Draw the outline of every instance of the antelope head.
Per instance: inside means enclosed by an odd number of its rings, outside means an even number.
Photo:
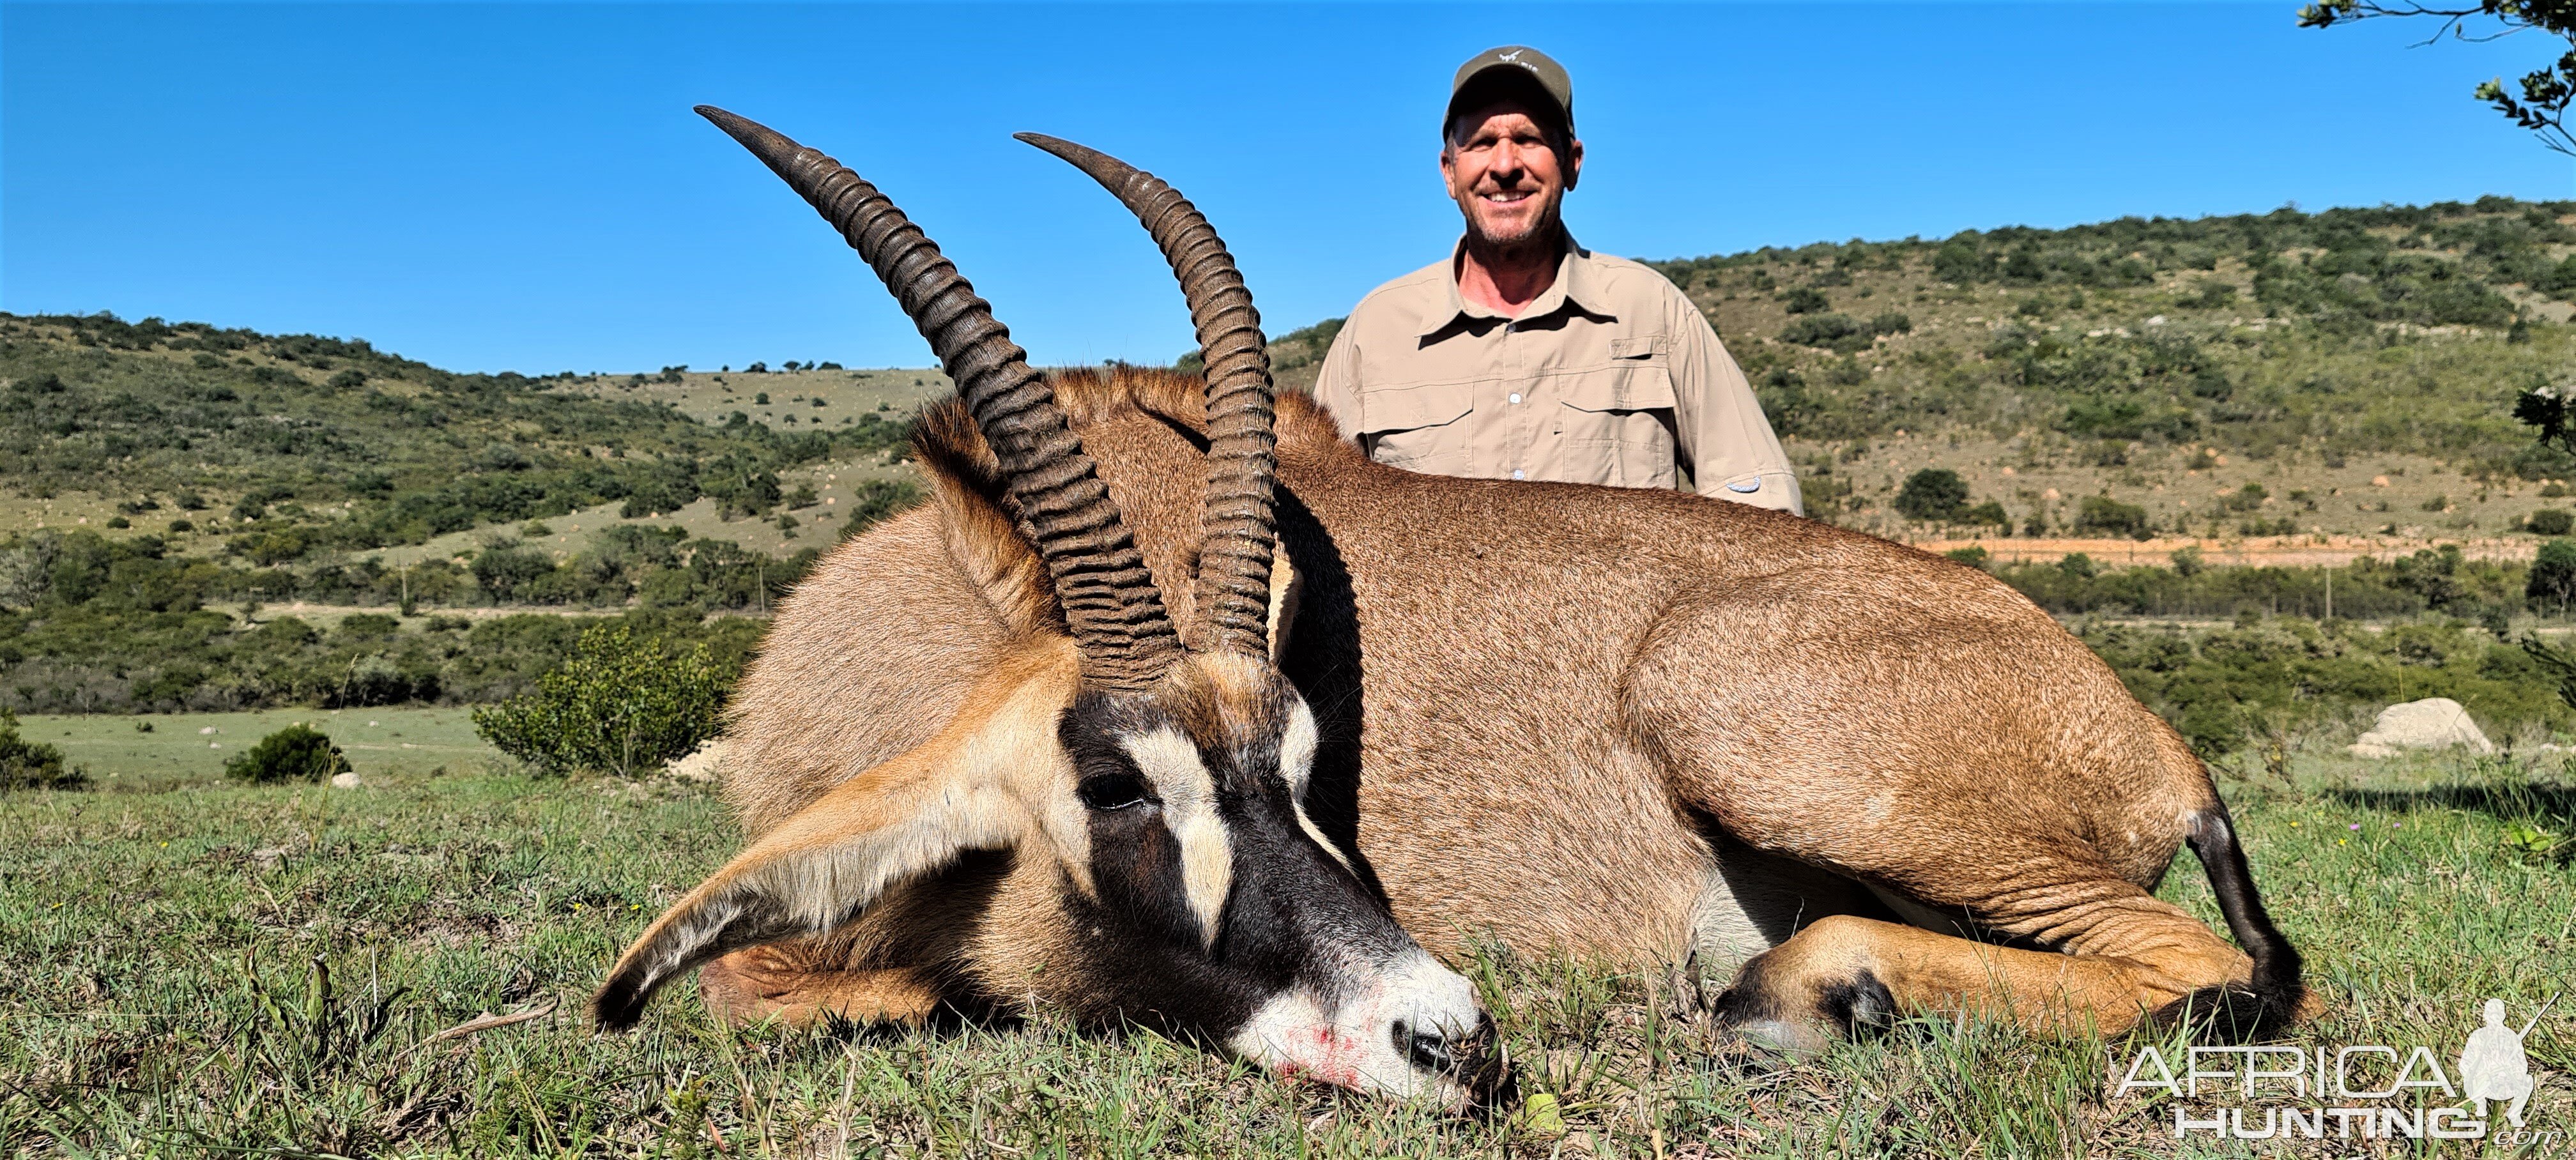
[[[1184,640],[1096,468],[1042,378],[949,261],[885,196],[833,159],[723,110],[699,108],[807,199],[873,267],[935,349],[991,456],[989,503],[945,473],[939,496],[953,548],[982,559],[983,587],[1019,641],[932,741],[845,782],[770,831],[654,922],[617,963],[592,1005],[603,1029],[632,1026],[655,989],[712,958],[743,947],[829,931],[857,918],[888,890],[925,879],[974,850],[1010,852],[1013,882],[1039,882],[987,916],[983,935],[1044,968],[1028,973],[1028,993],[1098,1021],[1143,1019],[1209,1040],[1281,1072],[1459,1107],[1497,1099],[1508,1073],[1470,983],[1429,957],[1307,816],[1303,795],[1318,742],[1315,715],[1274,665],[1289,573],[1275,556],[1273,389],[1257,313],[1230,256],[1203,216],[1162,181],[1079,145],[1022,135],[1090,173],[1137,214],[1172,263],[1196,323],[1207,370],[1208,480],[1190,627]]]

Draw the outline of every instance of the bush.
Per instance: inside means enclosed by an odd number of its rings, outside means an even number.
[[[1840,351],[1866,347],[1872,337],[1863,323],[1847,315],[1836,313],[1800,315],[1781,332],[1781,340],[1792,344],[1818,347]]]
[[[1987,260],[1977,247],[1963,240],[1952,240],[1941,247],[1935,254],[1931,263],[1931,272],[1936,279],[1957,284],[1971,283],[1985,276],[1988,270]]]
[[[1791,290],[1783,297],[1784,309],[1789,314],[1807,314],[1824,312],[1830,309],[1830,301],[1822,292],[1812,287],[1802,286]]]
[[[534,693],[472,712],[478,733],[502,752],[548,775],[590,769],[629,777],[688,754],[719,731],[725,681],[703,644],[675,657],[657,639],[638,639],[624,624],[590,629],[581,636],[573,656],[540,678]]]
[[[476,581],[496,603],[509,601],[512,596],[536,581],[553,573],[555,569],[553,562],[542,552],[513,544],[490,547],[479,553],[473,561],[471,569]]]
[[[2526,524],[2527,530],[2534,534],[2554,537],[2565,536],[2576,529],[2576,513],[2565,509],[2539,509],[2531,514]]]
[[[2012,525],[2011,517],[1999,501],[1989,501],[1963,510],[1957,516],[1959,522],[1974,525],[1999,527],[2008,534]]]
[[[850,514],[839,534],[843,539],[862,533],[885,519],[919,505],[928,498],[927,493],[916,483],[908,479],[862,481],[855,486]]]
[[[1956,472],[1948,469],[1930,468],[1917,471],[1907,478],[1894,502],[1896,508],[1910,518],[1922,520],[1950,520],[1959,516],[1968,498],[1968,486]]]
[[[2105,496],[2088,496],[2083,499],[2073,529],[2078,532],[2094,532],[2143,540],[2150,537],[2148,512],[2142,506],[2118,502]]]
[[[299,722],[265,736],[252,748],[224,763],[224,775],[229,779],[259,784],[269,784],[294,780],[318,783],[352,768],[344,753],[324,734]]]
[[[20,736],[16,715],[0,706],[0,791],[20,789],[84,789],[88,783],[86,771],[78,767],[67,767],[61,751],[55,746],[27,741]]]

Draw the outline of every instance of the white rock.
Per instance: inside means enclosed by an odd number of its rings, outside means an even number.
[[[362,784],[358,775],[353,771],[347,771],[334,775],[330,780],[330,785],[335,788],[348,789],[359,788]]]
[[[721,737],[707,742],[691,753],[668,763],[664,770],[666,775],[679,780],[699,782],[713,782],[721,779],[731,743]]]
[[[2457,701],[2439,697],[2392,705],[2382,710],[2371,730],[2363,734],[2348,750],[2355,756],[2369,758],[2391,757],[2406,749],[2431,750],[2465,747],[2479,754],[2492,754],[2496,749]]]

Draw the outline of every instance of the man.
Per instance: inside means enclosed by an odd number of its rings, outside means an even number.
[[[1447,260],[1383,285],[1361,301],[1334,340],[1314,393],[1345,432],[1379,462],[1427,473],[1673,489],[1684,467],[1702,495],[1800,513],[1797,481],[1745,378],[1696,307],[1673,284],[1640,264],[1587,251],[1575,243],[1560,220],[1562,199],[1578,182],[1584,147],[1573,132],[1571,80],[1561,66],[1533,48],[1507,47],[1480,54],[1458,69],[1444,120],[1439,169],[1465,220],[1465,234]]]

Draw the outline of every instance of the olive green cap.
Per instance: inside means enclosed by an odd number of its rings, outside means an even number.
[[[1447,133],[1449,123],[1458,111],[1458,101],[1472,83],[1489,74],[1505,70],[1528,77],[1556,104],[1562,115],[1564,129],[1570,134],[1573,129],[1573,96],[1570,76],[1561,64],[1537,49],[1518,45],[1507,45],[1479,53],[1460,66],[1454,77],[1451,98],[1442,120],[1442,133]]]

